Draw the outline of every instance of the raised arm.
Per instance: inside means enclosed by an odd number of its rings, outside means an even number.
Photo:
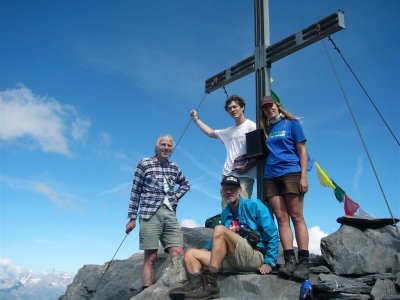
[[[208,136],[214,138],[218,138],[216,134],[215,133],[214,129],[211,128],[201,120],[200,119],[198,116],[198,112],[195,110],[191,110],[190,115],[192,119],[201,130]]]

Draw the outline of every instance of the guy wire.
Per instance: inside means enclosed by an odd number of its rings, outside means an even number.
[[[369,160],[371,166],[380,189],[390,214],[393,221],[393,225],[397,224],[396,223],[392,212],[386,196],[382,186],[378,175],[373,163],[372,159],[370,155],[363,137],[351,107],[343,86],[341,82],[335,67],[327,50],[326,46],[324,42],[322,42],[324,49],[333,70],[335,76],[337,80],[345,100],[358,133],[365,151]],[[397,232],[400,237],[400,233],[398,228],[396,225]]]
[[[183,137],[187,130],[192,120],[191,118],[190,118],[186,125],[186,126],[183,131],[175,145],[174,149],[170,156],[171,158],[173,154],[179,143]],[[196,108],[196,110],[198,110],[204,101],[207,95],[207,93],[206,92],[204,96]]]
[[[331,37],[330,35],[328,38],[328,39],[333,45],[335,50],[339,53],[340,56],[343,60],[346,65],[349,69],[352,74],[362,89],[367,97],[370,101],[373,106],[381,118],[387,128],[399,146],[400,146],[400,143],[380,112],[379,110],[373,101],[357,76],[354,72],[349,64],[342,54],[340,49],[337,46]]]
[[[226,90],[225,86],[223,86],[223,89],[227,97],[228,99],[229,97],[229,96]]]

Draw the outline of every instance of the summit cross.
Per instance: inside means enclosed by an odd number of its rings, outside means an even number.
[[[268,0],[254,0],[254,7],[255,49],[254,54],[229,68],[211,77],[205,81],[205,92],[210,93],[255,71],[256,83],[256,120],[257,128],[260,128],[260,116],[259,105],[262,101],[263,97],[271,95],[270,78],[270,72],[272,63],[324,38],[345,28],[344,21],[344,14],[340,10],[296,33],[270,46],[269,27],[269,11]],[[258,160],[257,165],[257,197],[263,201],[264,190],[263,185],[263,167],[262,160]]]

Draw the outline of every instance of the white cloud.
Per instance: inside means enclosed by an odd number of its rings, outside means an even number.
[[[220,191],[219,190],[211,189],[206,185],[208,184],[203,184],[204,180],[202,176],[201,178],[197,179],[195,178],[191,179],[191,191],[196,191],[202,194],[208,198],[220,201],[221,199]]]
[[[44,183],[38,182],[34,182],[32,185],[33,190],[40,194],[44,196],[51,202],[57,206],[74,210],[76,210],[76,207],[73,201],[67,197],[63,197],[59,195],[59,193],[46,184]]]
[[[321,253],[320,245],[321,241],[322,238],[327,236],[329,234],[322,231],[319,226],[314,226],[309,229],[309,250],[311,253],[318,254],[320,255]]]
[[[309,251],[312,253],[316,254],[321,255],[320,244],[322,238],[327,236],[329,234],[324,232],[323,232],[319,226],[314,226],[308,229],[309,235]]]
[[[4,183],[11,188],[15,190],[26,190],[33,191],[42,195],[52,203],[59,207],[64,208],[75,211],[79,211],[81,210],[76,203],[71,197],[61,193],[55,190],[47,184],[42,182],[21,179],[9,177],[4,175],[0,175],[0,183]]]
[[[312,253],[316,254],[321,255],[320,244],[322,238],[327,236],[329,234],[322,231],[319,226],[314,226],[308,229],[309,235],[309,252]],[[298,247],[296,239],[294,242],[294,247]]]
[[[221,174],[217,172],[216,172],[206,164],[201,163],[196,157],[192,155],[187,151],[181,147],[177,147],[176,150],[177,150],[189,159],[193,164],[195,166],[206,174],[210,176],[210,177],[219,181],[221,178]]]
[[[123,183],[108,189],[100,192],[99,195],[100,196],[104,196],[112,194],[116,194],[121,195],[126,197],[130,194],[131,188],[132,183],[130,182],[125,182],[127,183]]]
[[[12,263],[11,259],[5,258],[0,258],[0,269],[2,274],[7,275],[11,277],[13,277],[17,276],[25,271],[24,269]]]
[[[94,151],[95,151],[96,155],[102,158],[107,158],[111,156],[112,154],[111,143],[112,145],[112,137],[109,133],[105,132],[101,132],[97,137],[97,144]]]
[[[29,148],[39,148],[45,152],[52,152],[67,155],[71,155],[70,150],[70,145],[72,141],[81,141],[85,139],[90,125],[90,121],[79,116],[77,110],[72,106],[63,104],[51,97],[34,95],[31,90],[23,85],[20,85],[15,88],[6,90],[0,92],[0,139],[10,143],[23,141]]]
[[[195,220],[189,219],[183,219],[181,222],[181,227],[193,228],[200,227]]]
[[[175,149],[177,150],[189,159],[193,166],[196,166],[200,170],[201,170],[204,175],[199,178],[191,178],[190,182],[191,182],[191,191],[197,191],[209,198],[214,198],[212,199],[220,200],[220,193],[219,189],[215,190],[209,188],[209,182],[215,182],[219,183],[221,179],[221,174],[217,171],[215,171],[207,165],[201,162],[182,147],[179,146]],[[209,159],[214,159],[211,155]]]
[[[123,48],[119,42],[117,47],[114,45],[107,45],[106,47],[86,48],[83,44],[79,50],[88,64],[93,66],[98,69],[108,72],[122,74],[132,79],[138,87],[152,90],[153,93],[160,91],[164,94],[175,94],[186,100],[194,91],[202,88],[203,77],[200,75],[204,70],[204,66],[190,59],[185,59],[185,52],[176,55],[176,51],[169,52],[154,45],[147,44],[146,42],[130,41],[126,42],[125,39]],[[157,91],[152,87],[157,86]],[[180,64],[180,68],[175,67]],[[181,64],[184,59],[185,63]],[[114,39],[119,37],[114,36]],[[162,65],[162,68],[158,67]]]
[[[99,140],[100,146],[107,147],[109,147],[111,144],[112,138],[110,134],[106,132],[103,132],[99,134]]]

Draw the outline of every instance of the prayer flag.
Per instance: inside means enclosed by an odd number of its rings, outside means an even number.
[[[271,90],[271,96],[278,104],[282,105],[282,103],[280,99],[275,92]]]
[[[345,199],[344,206],[345,214],[349,216],[353,216],[356,211],[360,208],[360,205],[352,200],[348,195],[345,195]]]
[[[332,180],[332,182],[334,186],[334,190],[335,196],[339,202],[343,202],[346,194],[347,193]]]
[[[368,217],[375,218],[375,217],[369,214],[360,207],[359,208],[357,212],[358,217],[359,216],[363,216]]]
[[[318,178],[321,184],[326,187],[330,187],[334,189],[335,189],[335,187],[330,178],[317,162],[315,162],[315,164],[317,171]]]

